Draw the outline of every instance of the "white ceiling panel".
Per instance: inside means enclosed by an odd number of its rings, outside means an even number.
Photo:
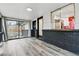
[[[0,3],[0,12],[5,16],[17,18],[29,20],[35,19],[36,17],[43,16],[46,12],[50,12],[62,6],[67,5],[64,3]],[[33,11],[29,12],[27,10],[25,10],[29,7],[33,9]]]

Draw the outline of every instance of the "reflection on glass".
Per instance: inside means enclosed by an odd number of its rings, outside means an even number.
[[[61,19],[60,14],[61,16],[61,10],[58,10],[52,13],[52,17],[53,29],[61,29]]]
[[[19,25],[20,29],[20,32],[19,30],[20,35],[18,36],[23,37],[28,37],[30,35],[28,34],[29,32],[30,27],[29,29],[29,23],[27,22],[22,21],[24,22],[20,22],[20,27]]]
[[[7,31],[8,39],[18,38],[27,37],[29,36],[30,26],[29,27],[29,22],[21,21],[6,21]]]
[[[75,26],[74,21],[74,4],[70,4],[72,5],[69,5],[61,9],[61,20],[63,20],[63,26],[64,24],[63,29],[67,30],[65,29],[69,29],[68,30],[74,29],[74,24]],[[71,21],[70,22],[70,20],[71,20]]]
[[[8,39],[14,38],[18,38],[18,31],[19,29],[16,21],[8,21],[6,22],[7,28]]]
[[[57,10],[53,12],[52,13],[52,17],[53,29],[58,29],[69,30],[73,30],[75,25],[74,22],[75,22],[74,19],[74,4],[70,4],[70,5],[64,7]]]

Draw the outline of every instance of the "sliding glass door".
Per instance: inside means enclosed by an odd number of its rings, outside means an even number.
[[[12,39],[19,38],[29,37],[29,35],[30,27],[29,22],[24,21],[20,21],[10,20],[6,20],[6,27],[7,35],[8,39]]]
[[[18,38],[18,33],[19,29],[18,26],[18,22],[16,21],[6,21],[6,26],[8,39]]]
[[[29,35],[30,25],[29,27],[29,22],[21,21],[19,21],[19,29],[20,27],[19,33],[19,37],[28,37]]]

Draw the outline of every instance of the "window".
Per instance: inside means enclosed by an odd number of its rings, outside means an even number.
[[[61,10],[58,10],[52,13],[52,17],[53,29],[61,29],[60,25],[61,27],[60,20],[60,14]]]
[[[74,21],[74,4],[70,4],[57,10],[53,12],[52,13],[52,23],[53,27],[52,25],[53,29],[57,29],[70,30],[74,29],[74,24],[75,26]]]
[[[74,24],[75,26],[74,21],[74,4],[70,4],[72,5],[69,5],[61,9],[61,19],[63,22],[63,29],[74,29]],[[70,22],[70,20],[71,20],[71,21]]]

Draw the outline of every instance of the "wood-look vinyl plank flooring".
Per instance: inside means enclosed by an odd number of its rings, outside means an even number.
[[[55,46],[47,43],[35,38],[24,38],[22,39],[12,40],[5,42],[0,43],[3,45],[0,47],[0,55],[3,56],[75,56],[77,55],[73,53],[68,51]]]

